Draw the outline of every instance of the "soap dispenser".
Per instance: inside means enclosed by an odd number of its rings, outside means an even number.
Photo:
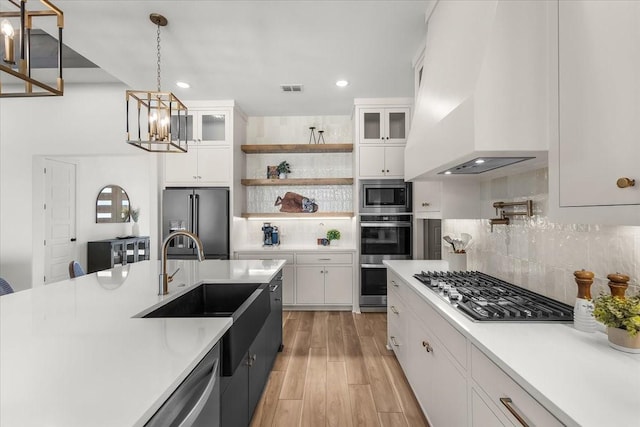
[[[574,325],[575,329],[586,332],[595,332],[596,328],[596,321],[593,314],[594,306],[591,295],[590,287],[593,284],[594,272],[584,270],[574,271],[575,280],[578,286],[578,292],[574,309]]]

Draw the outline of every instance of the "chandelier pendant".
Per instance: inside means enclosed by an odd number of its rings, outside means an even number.
[[[10,10],[0,9],[0,45],[2,49],[2,54],[0,58],[0,98],[23,97],[62,96],[64,89],[62,57],[62,34],[64,26],[64,14],[60,9],[47,0],[40,0],[42,8],[27,9],[27,0],[0,0],[1,6],[8,5]],[[58,29],[57,52],[57,74],[55,84],[36,79],[32,74],[31,59],[33,52],[31,38],[34,22],[54,17]]]
[[[161,62],[160,39],[160,28],[167,25],[168,21],[164,16],[154,13],[149,18],[157,27],[157,91],[126,90],[127,143],[149,152],[172,153],[185,153],[189,149],[186,138],[187,132],[187,108],[172,92],[162,92],[161,87]]]

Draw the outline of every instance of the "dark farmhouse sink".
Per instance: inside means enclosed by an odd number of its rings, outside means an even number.
[[[220,284],[210,284],[204,283],[195,287],[184,294],[142,317],[147,318],[214,317],[233,317],[233,323],[230,329],[223,335],[221,352],[222,356],[222,375],[231,376],[248,351],[249,347],[262,327],[270,312],[270,298],[267,284],[248,284],[244,283]]]

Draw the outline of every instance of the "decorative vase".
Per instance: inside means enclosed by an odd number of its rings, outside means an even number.
[[[132,228],[132,236],[139,236],[140,234],[139,224],[136,222],[134,222]]]
[[[631,353],[640,353],[640,332],[633,337],[624,329],[609,327],[608,326],[607,330],[609,345],[614,348],[620,351]]]
[[[285,173],[279,173],[279,179],[285,179],[287,178],[287,174]]]

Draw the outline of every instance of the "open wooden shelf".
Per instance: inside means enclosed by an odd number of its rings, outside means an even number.
[[[253,144],[251,145],[242,145],[241,147],[242,151],[249,154],[268,153],[320,153],[353,152],[353,144]]]
[[[304,213],[285,213],[277,212],[275,213],[242,213],[242,218],[278,218],[289,217],[294,218],[317,217],[353,217],[355,212],[326,212]]]
[[[286,179],[242,179],[240,184],[247,186],[277,186],[312,185],[353,185],[353,178],[296,178],[292,179],[288,178]]]

